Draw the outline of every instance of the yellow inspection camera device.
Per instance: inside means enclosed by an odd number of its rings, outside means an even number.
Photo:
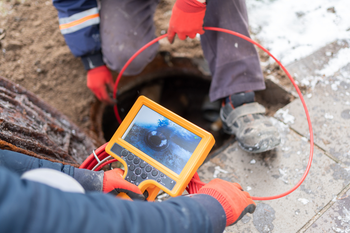
[[[156,103],[144,96],[140,96],[135,103],[111,139],[106,147],[105,151],[123,164],[125,169],[123,178],[128,181],[138,186],[143,193],[148,193],[147,201],[153,201],[161,189],[173,197],[181,195],[197,170],[203,162],[213,146],[215,142],[214,138],[211,134]]]

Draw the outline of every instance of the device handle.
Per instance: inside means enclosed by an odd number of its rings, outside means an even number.
[[[117,197],[122,199],[131,200],[132,200],[126,193],[122,192],[118,194]]]

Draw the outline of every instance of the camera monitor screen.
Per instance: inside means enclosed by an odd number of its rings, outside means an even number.
[[[194,152],[202,138],[151,109],[144,104],[122,137],[126,141],[140,150],[176,173],[180,174],[182,170]]]
[[[147,192],[149,195],[147,200],[154,200],[160,189],[172,196],[181,195],[200,165],[202,164],[216,141],[211,134],[153,101],[141,95],[134,104],[118,128],[106,147],[105,151],[123,164],[124,170],[123,178],[127,181],[138,186],[142,192]]]

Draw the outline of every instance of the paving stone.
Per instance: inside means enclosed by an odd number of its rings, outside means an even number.
[[[317,76],[316,72],[323,69],[329,62],[341,49],[350,47],[348,40],[337,40],[325,46],[316,51],[310,55],[290,64],[285,67],[293,77],[300,82],[301,82],[304,77],[313,76]]]
[[[350,233],[350,189],[345,194],[337,198],[333,199],[334,204],[304,232],[307,233],[336,232],[339,233]]]
[[[203,181],[207,182],[216,177],[241,184],[243,188],[253,196],[266,196],[277,195],[285,192],[292,188],[301,178],[306,168],[309,155],[309,144],[307,140],[289,129],[286,125],[274,119],[273,122],[278,128],[282,136],[282,141],[280,146],[273,151],[260,154],[250,154],[245,152],[240,149],[237,143],[235,143],[205,164],[197,171]],[[332,160],[321,151],[316,149],[314,155],[314,160],[309,174],[304,183],[296,190],[288,196],[276,200],[264,201],[256,201],[257,205],[257,209],[253,215],[248,214],[234,226],[227,227],[225,232],[296,232],[314,216],[342,190],[344,181],[335,175],[335,171],[332,168],[336,163]]]
[[[304,96],[308,108],[313,128],[315,143],[332,156],[341,161],[348,167],[350,164],[350,83],[343,81],[339,81],[338,85],[330,85],[330,82],[335,80],[334,76],[329,82],[322,83],[316,86],[311,95]],[[305,113],[300,100],[296,98],[293,102],[276,112],[275,117],[286,123],[294,130],[308,138],[309,136],[308,125],[306,120]]]

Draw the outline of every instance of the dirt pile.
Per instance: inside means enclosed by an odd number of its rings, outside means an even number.
[[[0,69],[0,76],[7,78],[14,82],[19,84],[40,97],[50,105],[62,112],[80,126],[86,128],[89,124],[89,109],[94,97],[87,88],[85,82],[85,71],[79,59],[74,57],[70,52],[58,28],[58,24],[57,13],[50,1],[30,1],[23,3],[10,3],[13,9],[1,18],[0,28],[4,31],[5,35],[1,42]]]

